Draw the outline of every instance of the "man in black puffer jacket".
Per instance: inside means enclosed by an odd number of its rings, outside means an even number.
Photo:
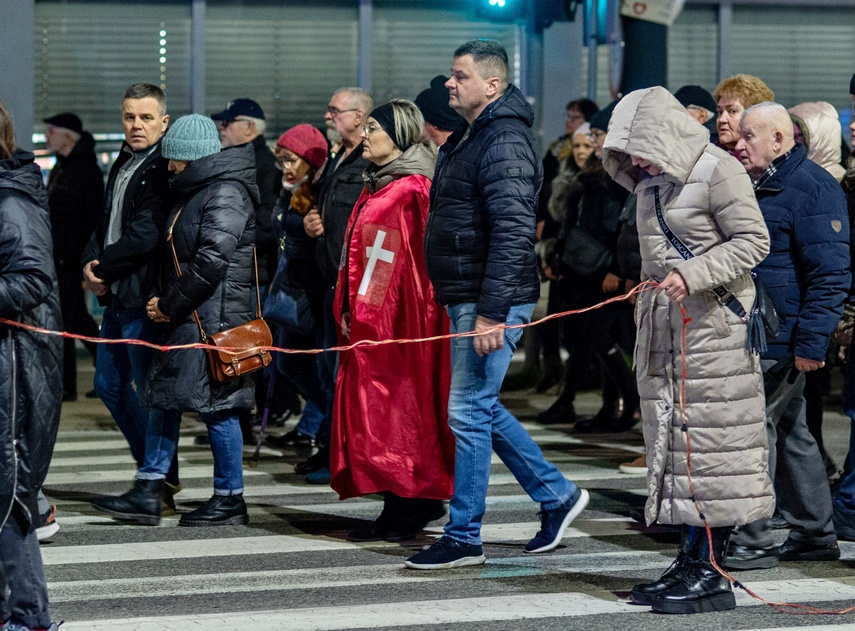
[[[479,332],[479,336],[455,338],[452,345],[452,377],[449,401],[449,424],[456,437],[455,492],[450,504],[450,520],[440,541],[406,561],[405,566],[414,569],[441,569],[485,563],[480,535],[490,469],[490,455],[494,449],[531,497],[541,504],[542,530],[525,546],[528,553],[544,552],[557,546],[567,526],[586,506],[589,494],[566,479],[556,467],[545,460],[540,450],[521,425],[499,402],[499,389],[523,329],[503,329],[496,326],[529,323],[540,290],[534,250],[537,197],[543,172],[533,146],[531,107],[517,88],[508,84],[508,55],[502,46],[491,40],[474,40],[456,49],[449,87],[450,105],[469,123],[441,147],[431,191],[431,208],[425,239],[426,266],[439,303],[447,306],[453,333]]]

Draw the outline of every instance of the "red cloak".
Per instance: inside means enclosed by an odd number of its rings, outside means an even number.
[[[450,383],[450,343],[446,340],[422,343],[398,344],[359,348],[341,353],[333,411],[331,443],[331,486],[343,499],[387,490],[406,498],[449,499],[453,493],[454,438],[447,423],[447,406]],[[393,181],[371,195],[365,188],[350,217],[336,289],[334,313],[340,323],[346,294],[350,318],[350,339],[340,338],[343,344],[364,340],[409,339],[448,334],[449,324],[445,312],[436,302],[424,262],[424,235],[429,206],[430,179],[415,173]]]

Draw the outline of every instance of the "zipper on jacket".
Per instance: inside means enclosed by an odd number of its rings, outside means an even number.
[[[12,331],[8,331],[8,339],[11,347],[12,363],[11,396],[12,442],[13,464],[13,472],[12,497],[7,511],[0,523],[0,528],[5,527],[15,503],[17,500],[16,496],[18,476],[17,430],[16,427],[17,403],[17,356],[14,337]],[[25,510],[28,514],[28,510],[24,507]]]

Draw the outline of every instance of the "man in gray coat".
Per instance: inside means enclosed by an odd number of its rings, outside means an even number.
[[[794,561],[836,560],[841,556],[832,522],[832,505],[825,472],[816,442],[807,428],[804,394],[805,373],[823,367],[830,338],[837,326],[850,285],[849,260],[849,227],[845,199],[838,182],[825,170],[807,159],[805,147],[794,142],[792,120],[780,104],[764,102],[745,110],[739,126],[740,139],[736,146],[751,180],[771,237],[770,255],[754,270],[770,296],[780,320],[779,334],[761,355],[766,401],[766,425],[769,443],[769,470],[776,487],[778,511],[793,526],[785,543],[774,547],[769,522],[766,518],[739,528],[725,564],[731,569],[757,569],[778,566],[779,560]]]

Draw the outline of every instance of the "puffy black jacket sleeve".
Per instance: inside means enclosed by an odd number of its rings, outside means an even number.
[[[15,319],[21,314],[30,311],[43,302],[52,291],[52,278],[50,271],[53,267],[51,235],[46,213],[38,209],[38,214],[32,211],[33,205],[14,194],[6,194],[0,202],[0,285],[0,317]]]
[[[512,298],[534,264],[535,218],[536,206],[541,177],[539,170],[539,162],[525,136],[513,129],[504,129],[489,143],[480,160],[477,175],[480,198],[489,224],[485,235],[489,242],[484,278],[481,287],[477,310],[478,315],[497,321],[504,322],[512,305]]]
[[[146,168],[145,185],[138,186],[134,192],[134,215],[129,224],[123,221],[123,233],[119,240],[104,249],[99,258],[99,265],[92,269],[94,274],[109,284],[132,273],[142,264],[149,261],[155,254],[159,247],[165,231],[166,216],[173,198],[168,182],[168,172],[156,162]],[[87,252],[91,251],[92,241]],[[132,191],[129,185],[128,192]]]
[[[230,184],[220,184],[211,187],[201,194],[205,196],[199,229],[198,246],[192,259],[182,271],[180,279],[159,302],[159,308],[164,314],[172,319],[184,318],[210,298],[225,276],[230,262],[249,219],[247,205],[237,188]]]

